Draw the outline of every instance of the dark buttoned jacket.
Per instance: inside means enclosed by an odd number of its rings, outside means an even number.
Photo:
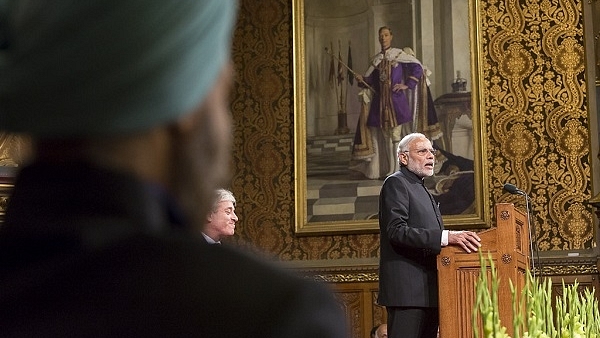
[[[433,197],[427,190],[422,179],[403,166],[400,170],[386,178],[381,189],[379,201],[380,249],[379,292],[378,303],[383,306],[438,307],[438,287],[436,261],[436,255],[441,251],[441,239],[443,227],[442,217],[436,202]]]

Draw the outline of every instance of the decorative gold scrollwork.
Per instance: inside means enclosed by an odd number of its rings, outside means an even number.
[[[372,272],[374,273],[351,273],[343,274],[345,273],[333,274],[327,274],[315,275],[311,278],[316,281],[332,283],[351,282],[369,282],[378,281],[378,273]]]

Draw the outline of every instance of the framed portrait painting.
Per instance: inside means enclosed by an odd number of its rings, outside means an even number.
[[[411,132],[424,133],[437,148],[435,176],[426,179],[427,187],[439,204],[447,228],[473,228],[489,226],[489,203],[486,198],[484,145],[479,103],[479,89],[478,17],[477,2],[473,0],[393,0],[384,2],[369,0],[293,0],[295,188],[296,235],[378,232],[378,196],[384,178],[398,169],[396,150],[399,138]],[[379,89],[371,87],[365,80],[382,59],[378,57],[385,43],[392,44],[390,50],[398,54],[391,67],[403,66],[407,75],[404,81],[417,83],[407,96],[409,109],[404,122],[392,127],[373,127],[371,120],[373,112],[373,94]]]

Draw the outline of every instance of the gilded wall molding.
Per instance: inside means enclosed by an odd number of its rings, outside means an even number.
[[[379,280],[378,273],[349,273],[345,274],[335,274],[317,275],[311,276],[315,281],[331,283],[359,282],[376,282]]]
[[[564,263],[560,264],[552,263],[544,263],[538,266],[536,270],[536,275],[543,277],[562,276],[562,277],[571,276],[578,277],[584,275],[598,276],[599,272],[597,262],[591,258],[590,260],[576,264],[572,264]],[[331,273],[327,273],[323,271],[316,273],[308,271],[304,271],[305,277],[319,282],[336,283],[369,282],[376,282],[379,280],[377,271],[366,272],[364,271],[339,271],[341,269],[333,269],[337,271]]]
[[[557,276],[562,275],[566,276],[571,275],[598,275],[599,273],[597,265],[591,265],[571,265],[549,266],[542,266],[538,271],[540,276]]]
[[[599,272],[600,258],[592,252],[588,252],[586,253],[576,253],[572,256],[557,256],[547,255],[538,260],[536,267],[536,273],[542,276],[550,276],[563,275],[567,276],[572,275],[594,275],[598,276]]]

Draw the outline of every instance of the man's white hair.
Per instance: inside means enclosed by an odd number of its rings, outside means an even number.
[[[215,192],[215,197],[212,210],[215,211],[217,210],[219,203],[224,201],[228,201],[232,202],[235,207],[236,203],[236,200],[232,192],[226,189],[217,189]]]
[[[410,133],[412,134],[408,134],[402,138],[402,140],[398,143],[397,152],[398,157],[400,153],[404,152],[409,150],[408,147],[411,142],[416,139],[423,138],[427,138],[424,134],[420,133]]]

